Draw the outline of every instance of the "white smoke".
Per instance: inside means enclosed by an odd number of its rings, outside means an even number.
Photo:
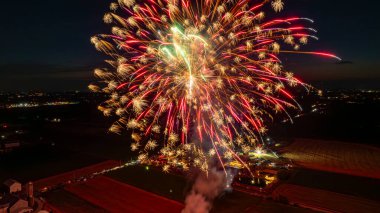
[[[182,213],[207,213],[211,210],[212,206],[213,200],[225,190],[227,181],[226,176],[224,172],[217,171],[213,168],[207,175],[203,173],[199,174],[194,184],[190,193],[185,200],[185,207],[182,211]]]

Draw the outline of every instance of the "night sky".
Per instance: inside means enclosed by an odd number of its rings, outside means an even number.
[[[1,43],[0,52],[0,91],[15,91],[42,90],[51,91],[86,90],[88,83],[95,80],[92,71],[95,67],[102,66],[102,61],[107,57],[95,50],[90,42],[90,37],[95,34],[109,32],[111,27],[102,22],[103,14],[108,10],[109,0],[64,0],[60,1],[36,0],[10,0],[1,2],[0,17],[0,39]],[[311,26],[319,31],[317,35],[321,40],[312,42],[303,50],[318,50],[332,52],[344,59],[343,63],[337,63],[333,60],[311,56],[295,56],[282,55],[286,68],[290,69],[304,81],[313,83],[319,87],[348,88],[380,88],[380,58],[380,24],[378,17],[380,2],[372,0],[355,1],[351,0],[285,0],[285,10],[276,17],[291,15],[313,18],[316,22]]]

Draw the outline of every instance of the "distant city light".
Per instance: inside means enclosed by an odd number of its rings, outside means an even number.
[[[26,103],[28,102],[22,103],[12,104],[6,105],[7,110],[8,109],[17,108],[31,108],[43,106],[55,106],[68,105],[72,105],[79,104],[79,102],[61,101],[56,101],[58,102],[54,102],[38,103]]]

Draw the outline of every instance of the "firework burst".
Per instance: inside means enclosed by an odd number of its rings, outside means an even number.
[[[148,1],[120,0],[110,5],[111,12],[104,15],[104,22],[114,25],[111,34],[101,34],[90,39],[97,49],[111,56],[110,65],[111,69],[95,69],[95,75],[102,79],[100,86],[90,85],[90,90],[108,93],[110,98],[99,107],[107,116],[114,114],[120,118],[109,130],[118,133],[124,128],[132,130],[132,140],[131,149],[140,153],[138,160],[146,161],[154,154],[160,153],[166,157],[167,163],[162,169],[168,172],[172,166],[186,168],[196,166],[207,172],[211,161],[216,161],[224,168],[225,162],[236,160],[249,169],[236,152],[246,153],[260,145],[267,130],[265,124],[276,112],[289,116],[286,110],[290,108],[301,108],[285,88],[299,85],[306,86],[284,68],[278,56],[281,53],[313,54],[338,58],[328,53],[297,51],[311,39],[317,39],[313,34],[315,30],[299,24],[313,22],[308,18],[293,17],[265,21],[264,7],[269,4],[277,13],[285,7],[281,0],[268,1],[230,0],[226,1],[196,0],[168,0]],[[284,51],[280,45],[285,45]]]

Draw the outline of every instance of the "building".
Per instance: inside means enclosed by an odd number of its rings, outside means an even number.
[[[26,213],[31,212],[34,210],[30,208],[27,201],[23,199],[19,199],[15,202],[10,204],[9,209],[8,208],[9,213]]]
[[[1,204],[0,202],[0,213],[7,213],[7,210],[9,206],[8,204]]]
[[[33,211],[33,209],[28,206],[28,202],[26,200],[22,199],[19,198],[13,195],[9,195],[0,199],[0,213],[28,213]]]
[[[6,188],[7,192],[8,193],[12,194],[13,193],[20,192],[22,189],[22,185],[18,181],[11,179],[6,180],[4,183],[3,183]]]
[[[15,203],[17,201],[17,197],[11,196],[5,196],[0,199],[0,213],[8,213],[8,209],[11,203]]]

